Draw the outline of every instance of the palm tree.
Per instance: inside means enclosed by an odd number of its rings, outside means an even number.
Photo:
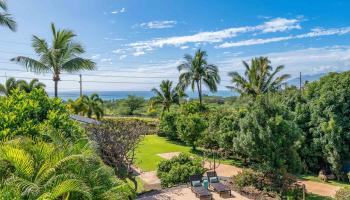
[[[89,96],[91,97],[84,95],[82,98],[82,102],[84,106],[84,108],[83,113],[87,115],[90,119],[92,116],[93,115],[95,115],[98,120],[102,117],[104,113],[103,110],[103,101],[99,96],[99,95],[95,93],[91,95]]]
[[[24,137],[8,141],[6,140],[0,143],[0,167],[1,171],[0,182],[0,199],[98,199],[128,199],[122,193],[124,184],[116,179],[112,169],[102,164],[101,160],[95,154],[88,140],[81,140],[70,145],[60,145],[48,142],[38,139],[32,139]]]
[[[212,64],[208,64],[206,58],[207,60],[207,53],[199,48],[196,52],[194,58],[190,55],[184,55],[185,62],[179,65],[178,69],[180,73],[179,80],[179,84],[184,91],[190,84],[193,92],[196,86],[198,92],[200,104],[202,105],[202,84],[209,88],[211,92],[217,92],[217,86],[220,82],[220,78],[218,70],[218,67]]]
[[[11,77],[12,78],[7,79],[5,83],[6,84],[0,84],[0,94],[3,94],[7,96],[11,95],[12,91],[17,88],[18,88],[18,83],[15,78]]]
[[[153,103],[156,104],[162,104],[163,106],[163,112],[165,111],[169,111],[170,108],[172,104],[179,104],[180,95],[179,94],[177,90],[177,88],[172,88],[172,81],[167,80],[163,80],[160,85],[160,90],[153,88],[152,91],[156,96],[152,98]]]
[[[17,26],[16,22],[14,21],[9,13],[7,13],[8,9],[7,4],[5,0],[0,0],[0,25],[5,26],[7,26],[10,30],[15,31]]]
[[[246,69],[245,73],[245,77],[241,76],[238,72],[229,72],[228,76],[231,76],[234,86],[227,86],[227,87],[236,91],[243,95],[246,94],[255,96],[272,91],[272,92],[277,90],[283,85],[285,80],[291,76],[288,74],[284,74],[280,76],[275,77],[277,73],[284,69],[284,66],[282,65],[277,66],[275,70],[273,68],[270,64],[270,62],[267,57],[258,57],[252,59],[250,66],[247,62],[243,61],[243,65],[244,65]]]
[[[29,70],[38,73],[44,73],[51,72],[53,75],[53,80],[55,84],[55,97],[57,97],[58,83],[60,80],[60,74],[63,72],[75,72],[83,70],[95,70],[95,63],[89,59],[85,59],[78,56],[85,52],[85,51],[81,44],[73,41],[73,39],[76,35],[72,31],[64,29],[56,31],[55,25],[52,22],[51,26],[53,38],[52,43],[50,48],[48,44],[45,39],[42,39],[34,35],[32,41],[32,46],[40,58],[37,60],[32,58],[21,56],[12,59],[10,60],[23,65]]]
[[[27,81],[23,80],[18,80],[17,82],[18,88],[21,88],[19,89],[26,91],[24,92],[30,93],[32,90],[37,89],[44,89],[46,87],[44,83],[38,81],[40,80],[36,79],[33,79],[28,83]]]

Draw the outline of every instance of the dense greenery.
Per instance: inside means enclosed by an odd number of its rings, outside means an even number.
[[[0,94],[3,94],[7,96],[11,95],[11,94],[14,89],[18,89],[23,90],[28,93],[32,91],[32,90],[36,88],[38,89],[43,88],[43,89],[45,88],[45,84],[41,83],[38,79],[33,79],[29,82],[28,82],[24,80],[16,80],[15,78],[11,77],[9,79],[8,78],[4,84],[0,84]]]
[[[78,114],[92,118],[93,116],[98,120],[102,118],[104,114],[103,100],[99,97],[99,95],[94,93],[89,96],[84,95],[80,97],[74,101],[70,99],[68,101],[68,107],[74,114]]]
[[[204,113],[205,107],[196,102],[189,102],[181,105],[180,110],[176,112],[171,111],[161,116],[160,121],[159,130],[160,128],[159,134],[167,137],[172,140],[178,140],[183,142],[195,149],[198,144],[199,139],[201,139],[203,134],[207,127],[207,123],[206,122]]]
[[[246,169],[232,177],[232,181],[234,189],[249,196],[252,199],[265,199],[269,197],[273,197],[279,199],[278,197],[289,197],[286,199],[302,199],[303,194],[303,190],[301,186],[293,183],[296,183],[296,178],[290,175],[286,174],[281,174],[277,173],[273,174],[269,174],[269,176],[263,173],[249,169]]]
[[[159,163],[157,171],[157,176],[161,179],[161,183],[162,187],[169,187],[173,186],[177,184],[184,183],[188,182],[190,176],[193,175],[203,174],[205,172],[204,168],[203,168],[200,160],[191,158],[189,155],[185,154],[181,154],[179,155],[172,158],[173,159],[163,161]]]
[[[2,141],[0,145],[0,199],[56,199],[60,198],[69,199],[126,199],[134,197],[134,193],[128,184],[121,180],[117,179],[113,170],[105,165],[96,153],[93,144],[85,135],[85,133],[76,122],[72,121],[69,117],[69,113],[59,99],[50,99],[44,91],[40,89],[35,89],[29,93],[17,89],[8,97],[0,97],[0,105],[1,109],[0,122],[1,130],[0,137]]]

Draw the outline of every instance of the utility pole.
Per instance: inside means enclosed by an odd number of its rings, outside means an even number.
[[[299,88],[301,92],[302,89],[302,75],[300,71],[299,82]]]
[[[80,82],[80,96],[81,98],[83,94],[82,93],[82,74],[79,74],[80,79],[79,84]]]

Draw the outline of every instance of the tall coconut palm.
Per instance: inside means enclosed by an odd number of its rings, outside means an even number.
[[[5,83],[4,84],[0,84],[0,94],[6,95],[7,96],[11,95],[12,91],[17,88],[18,88],[18,83],[15,78],[11,77],[12,78],[7,79]]]
[[[83,70],[95,70],[95,63],[89,59],[85,59],[78,56],[85,52],[85,51],[81,44],[72,40],[76,35],[72,31],[64,29],[62,30],[56,30],[55,26],[52,22],[51,26],[53,38],[51,46],[50,47],[45,40],[33,35],[32,46],[39,57],[39,59],[35,59],[27,57],[21,56],[12,59],[10,60],[25,66],[27,70],[32,71],[36,73],[44,73],[51,72],[53,75],[53,79],[55,86],[55,97],[57,97],[58,85],[59,80],[60,82],[60,76],[62,72],[75,72]]]
[[[99,96],[99,95],[95,93],[87,97],[86,95],[82,96],[82,101],[81,99],[82,107],[83,111],[82,109],[83,114],[88,116],[90,118],[93,116],[91,115],[95,115],[98,120],[101,119],[104,113],[103,110],[103,101]]]
[[[180,73],[179,80],[179,84],[184,91],[190,84],[192,91],[195,91],[196,86],[199,98],[200,104],[202,104],[202,87],[203,83],[211,92],[217,92],[217,86],[220,82],[220,78],[219,74],[218,67],[212,64],[208,64],[207,60],[207,53],[199,48],[196,52],[194,58],[190,55],[185,55],[184,57],[185,61],[177,67]]]
[[[7,26],[10,30],[15,31],[16,31],[17,24],[16,23],[11,16],[7,11],[8,11],[7,2],[4,0],[0,0],[0,25],[5,26]]]
[[[18,80],[17,83],[18,87],[22,90],[23,90],[28,93],[30,93],[32,90],[37,89],[43,89],[47,86],[45,84],[41,82],[37,79],[33,79],[29,82],[28,82],[24,80]]]
[[[168,80],[163,80],[160,85],[160,90],[153,88],[152,91],[155,95],[151,100],[152,100],[154,104],[161,104],[163,107],[163,112],[165,111],[169,111],[170,108],[172,104],[179,104],[180,95],[179,94],[176,88],[172,88],[172,81]]]
[[[238,92],[242,95],[246,94],[255,96],[272,91],[272,92],[278,90],[290,76],[289,74],[283,74],[280,76],[275,77],[277,73],[284,69],[284,66],[282,65],[277,66],[274,70],[270,63],[267,57],[258,57],[252,59],[250,66],[247,62],[243,61],[243,64],[246,70],[243,77],[237,72],[229,72],[228,74],[232,80],[233,86],[226,86],[229,88],[234,90]]]

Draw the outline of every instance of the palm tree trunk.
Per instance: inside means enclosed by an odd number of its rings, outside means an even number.
[[[58,97],[58,80],[54,80],[54,93],[55,97]]]
[[[199,98],[200,105],[202,105],[202,96],[201,85],[201,81],[197,81],[196,84],[197,82],[197,87]]]
[[[55,92],[54,90],[55,97],[58,97],[58,82],[60,79],[59,75],[58,74],[54,74],[53,78],[54,84],[54,88]]]

